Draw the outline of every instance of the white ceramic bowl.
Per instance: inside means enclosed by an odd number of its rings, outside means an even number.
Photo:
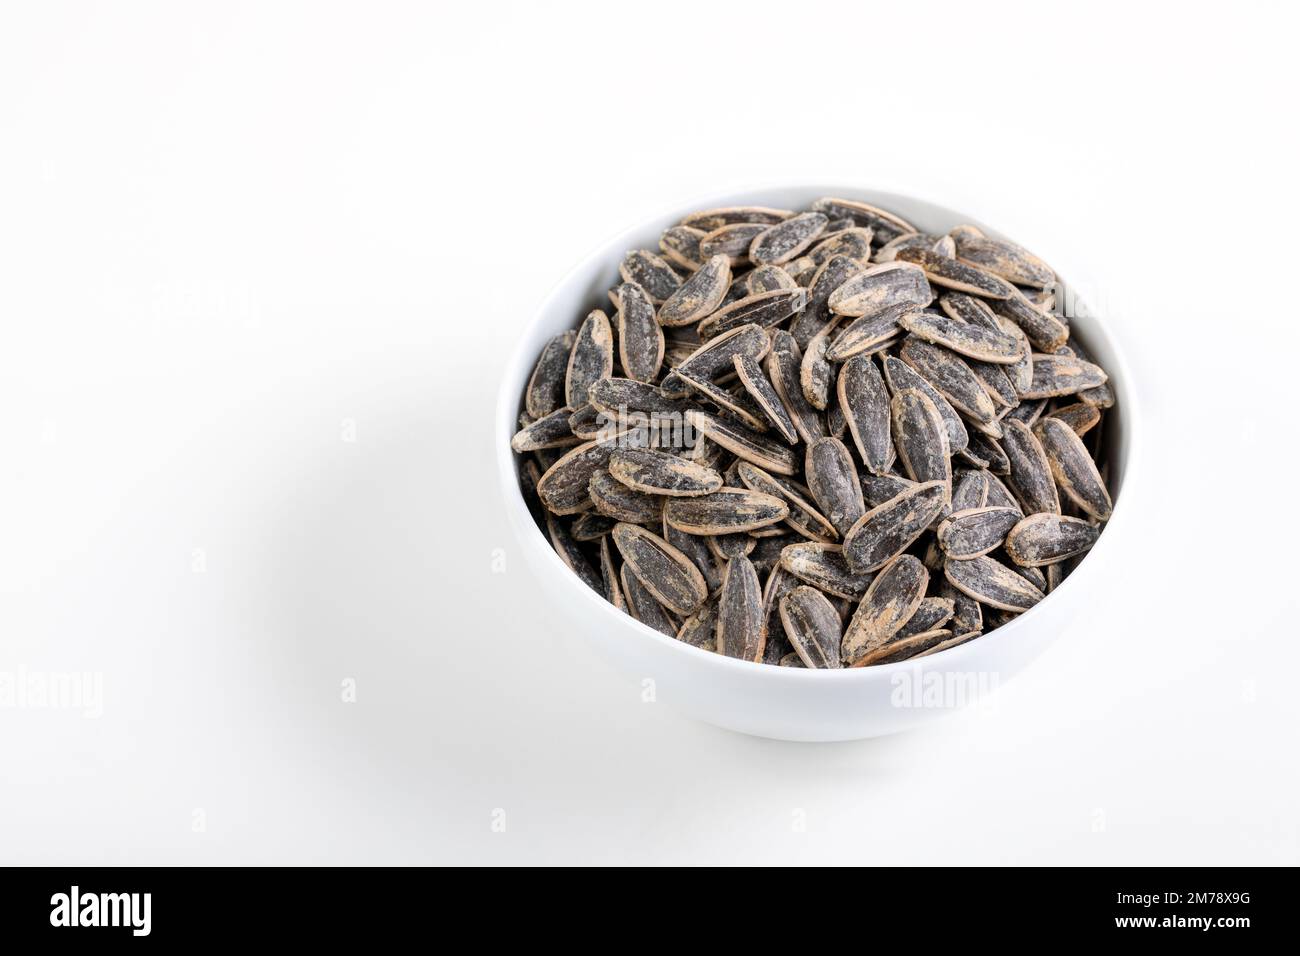
[[[706,198],[624,232],[595,250],[552,290],[523,331],[506,368],[499,393],[495,426],[499,476],[505,509],[527,563],[540,580],[542,593],[552,596],[551,612],[638,681],[653,680],[656,699],[703,721],[743,733],[786,740],[829,741],[865,738],[906,730],[942,716],[977,694],[1004,682],[1036,657],[1071,621],[1104,596],[1107,562],[1129,519],[1123,487],[1131,478],[1138,415],[1130,375],[1113,336],[1101,319],[1084,313],[1071,316],[1071,332],[1108,372],[1118,401],[1106,421],[1114,515],[1091,552],[1059,587],[1031,611],[967,644],[915,661],[863,668],[825,671],[749,663],[700,650],[660,634],[613,607],[584,585],[560,560],[530,514],[519,489],[516,459],[508,444],[516,429],[525,383],[546,340],[573,326],[593,307],[608,308],[607,290],[618,281],[617,265],[628,249],[656,249],[660,233],[693,210],[742,204],[801,209],[823,195],[859,199],[897,213],[924,230],[941,233],[960,223],[974,223],[992,236],[999,233],[973,217],[910,197],[845,186],[815,186],[761,189]],[[1034,249],[1060,270],[1049,248]]]

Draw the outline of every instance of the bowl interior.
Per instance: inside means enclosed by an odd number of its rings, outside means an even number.
[[[697,656],[701,660],[818,678],[844,679],[907,664],[839,671],[822,671],[774,667],[726,658],[682,644],[643,625],[604,602],[564,566],[528,510],[519,487],[518,461],[508,447],[522,409],[523,390],[540,350],[551,337],[575,326],[593,308],[608,308],[608,290],[619,282],[618,265],[625,251],[640,248],[657,250],[660,233],[689,213],[701,209],[745,204],[799,209],[826,195],[864,201],[900,215],[926,232],[944,233],[960,223],[972,223],[989,235],[1019,241],[1013,236],[1003,236],[994,226],[968,214],[909,196],[852,187],[816,185],[759,189],[708,197],[685,205],[613,237],[587,256],[552,290],[522,334],[507,364],[498,399],[496,435],[500,476],[511,522],[526,536],[530,534],[564,572],[577,602],[590,602],[616,614],[644,634]],[[1114,337],[1074,294],[1062,269],[1058,294],[1070,325],[1070,334],[1108,373],[1117,404],[1106,413],[1102,448],[1108,486],[1115,504],[1114,516],[1093,550],[1044,603],[1070,587],[1103,547],[1116,520],[1123,520],[1122,491],[1131,455],[1134,405],[1128,370]],[[976,640],[925,659],[933,664],[950,655],[964,657],[974,647],[1011,631],[1034,614],[1032,610]],[[1061,271],[1050,250],[1026,245]]]

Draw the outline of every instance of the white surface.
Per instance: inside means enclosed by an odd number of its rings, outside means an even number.
[[[0,671],[102,673],[104,711],[0,708],[0,862],[889,862],[1299,863],[1293,492],[1296,311],[1277,291],[1295,275],[1294,13],[1277,3],[1163,11],[1138,6],[750,4],[737,16],[691,4],[647,16],[613,7],[433,5],[7,6],[0,26],[0,405],[6,440],[0,479]],[[977,215],[1051,259],[1076,263],[1087,300],[1123,327],[1146,405],[1152,467],[1161,470],[1138,522],[1146,569],[1092,602],[1075,629],[983,708],[923,731],[860,745],[794,745],[744,738],[683,719],[610,671],[536,611],[538,597],[495,506],[489,412],[503,353],[549,286],[600,239],[685,198],[771,179],[841,180],[922,195]]]
[[[555,553],[527,507],[519,488],[519,464],[509,445],[519,426],[520,401],[541,352],[549,340],[606,299],[608,290],[619,281],[617,267],[627,249],[655,248],[663,231],[694,211],[744,205],[804,210],[825,195],[863,201],[895,213],[922,231],[941,234],[964,222],[996,235],[990,226],[970,214],[895,193],[880,193],[841,183],[803,184],[697,197],[611,238],[562,279],[522,330],[509,356],[496,401],[498,475],[514,540],[544,597],[538,611],[586,639],[590,648],[614,662],[630,680],[642,681],[646,696],[721,728],[784,741],[833,742],[871,738],[913,729],[951,715],[953,710],[1005,683],[1056,641],[1076,628],[1080,612],[1093,604],[1095,594],[1145,571],[1146,561],[1131,546],[1142,477],[1142,413],[1114,327],[1092,313],[1069,285],[1070,263],[1053,262],[1063,284],[1056,294],[1069,305],[1071,342],[1080,342],[1106,368],[1117,405],[1106,418],[1107,461],[1116,507],[1103,536],[1078,568],[1035,609],[980,639],[935,655],[895,664],[833,671],[759,665],[687,647],[618,611],[579,579]]]

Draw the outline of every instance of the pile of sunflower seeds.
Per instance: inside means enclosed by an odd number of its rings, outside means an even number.
[[[1101,439],[1105,412],[1115,404],[1106,374],[1071,337],[1054,270],[1021,247],[961,224],[944,235],[928,234],[888,211],[857,201],[824,197],[803,213],[753,206],[694,213],[663,233],[658,249],[627,252],[607,309],[597,308],[545,345],[523,395],[520,429],[513,439],[524,496],[559,556],[588,586],[644,624],[697,648],[756,662],[817,669],[883,664],[931,654],[973,640],[1041,602],[1093,545],[1112,510]]]

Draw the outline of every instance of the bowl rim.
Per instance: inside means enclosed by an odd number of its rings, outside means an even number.
[[[943,196],[934,199],[881,188],[776,180],[722,192],[706,193],[625,227],[590,249],[560,276],[531,311],[506,359],[494,409],[497,468],[507,517],[521,545],[552,564],[570,584],[570,590],[614,628],[626,627],[670,653],[687,655],[682,663],[729,669],[738,676],[746,674],[788,681],[830,680],[868,683],[888,680],[901,671],[918,669],[968,672],[974,669],[963,665],[978,657],[991,655],[995,647],[1018,638],[1033,622],[1025,623],[1036,607],[975,639],[928,656],[863,667],[822,668],[786,667],[734,658],[695,647],[657,631],[615,607],[587,586],[565,565],[534,520],[519,486],[515,455],[510,446],[522,400],[522,391],[537,357],[526,352],[530,331],[543,320],[576,275],[646,232],[653,224],[698,210],[750,202],[764,204],[752,195],[780,191],[798,191],[845,198],[870,195],[872,204],[883,204],[890,198],[925,203],[975,225],[994,237],[1007,238],[995,229],[951,206]],[[1080,563],[1044,600],[1082,594],[1081,589],[1101,564],[1097,554],[1108,555],[1117,536],[1112,530],[1118,520],[1121,528],[1129,525],[1141,442],[1141,413],[1123,340],[1109,319],[1089,309],[1088,316],[1113,354],[1109,365],[1117,406],[1122,407],[1126,442],[1122,494],[1116,494],[1111,518],[1096,543]],[[1057,269],[1058,276],[1067,276],[1069,271]],[[1056,257],[1047,256],[1056,267]]]

